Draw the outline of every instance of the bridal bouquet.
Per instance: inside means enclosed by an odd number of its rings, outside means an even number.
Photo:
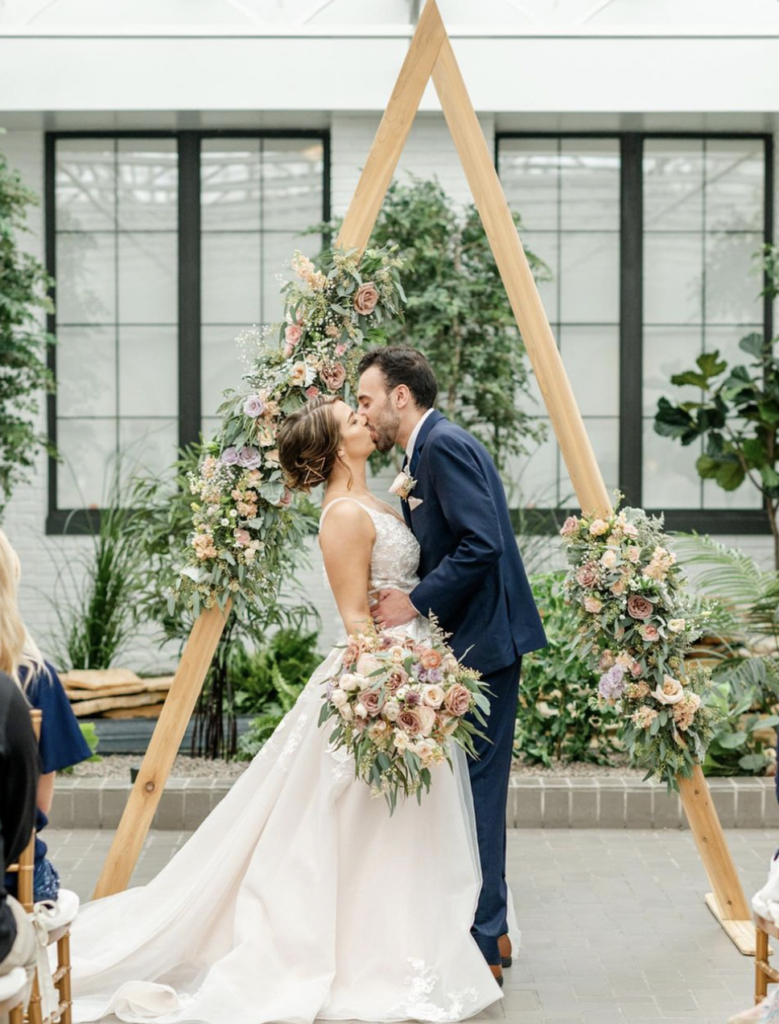
[[[701,761],[712,734],[714,712],[706,700],[710,684],[708,671],[689,655],[702,630],[703,617],[686,595],[684,575],[669,547],[661,519],[650,517],[641,509],[625,508],[608,516],[568,517],[561,530],[568,557],[567,593],[578,613],[581,653],[590,657],[601,673],[598,692],[590,702],[595,709],[607,703],[621,715],[620,736],[633,761],[673,786],[677,775],[689,776],[694,764]]]
[[[320,726],[332,717],[337,722],[330,738],[335,748],[344,747],[354,756],[356,777],[368,783],[374,796],[385,796],[392,814],[400,792],[421,798],[423,789],[429,792],[432,768],[445,762],[451,764],[451,743],[457,744],[474,756],[473,736],[481,733],[467,715],[483,726],[489,712],[489,703],[479,673],[462,666],[446,643],[446,636],[434,622],[429,636],[418,640],[397,629],[382,632],[370,631],[349,638],[338,667],[328,681],[320,718]]]

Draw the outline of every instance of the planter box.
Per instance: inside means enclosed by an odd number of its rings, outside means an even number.
[[[147,748],[157,722],[156,719],[141,718],[109,719],[99,718],[81,718],[82,722],[91,722],[94,726],[99,740],[98,755],[119,754],[144,754]],[[179,749],[182,754],[190,753],[193,728],[193,721],[189,722]],[[256,715],[237,717],[237,728],[239,736],[248,731],[250,723]]]

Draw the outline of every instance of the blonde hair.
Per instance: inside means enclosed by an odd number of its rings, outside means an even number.
[[[20,670],[23,666],[27,671],[25,683],[29,683],[33,676],[43,672],[47,672],[42,654],[26,628],[20,614],[18,606],[18,584],[21,577],[21,567],[19,559],[6,534],[0,528],[0,669],[11,677],[21,687]]]

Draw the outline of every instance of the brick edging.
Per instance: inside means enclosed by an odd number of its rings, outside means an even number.
[[[507,821],[510,828],[569,828],[644,829],[687,828],[677,793],[668,795],[664,785],[628,777],[587,778],[571,777],[512,776],[507,803]],[[131,783],[113,779],[63,777],[57,778],[53,805],[49,819],[51,827],[91,829],[98,828],[113,829],[117,826],[131,789]],[[779,828],[779,812],[772,778],[716,778],[708,781],[722,825],[726,828]],[[152,824],[153,828],[165,830],[194,830],[220,801],[236,781],[217,778],[171,778],[167,784]]]

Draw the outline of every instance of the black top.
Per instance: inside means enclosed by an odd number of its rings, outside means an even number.
[[[34,824],[39,768],[37,746],[30,719],[30,709],[19,687],[5,673],[0,673],[0,859],[4,868],[16,861],[28,842]],[[14,919],[6,901],[6,894],[0,877],[0,962],[8,955],[16,936]]]

